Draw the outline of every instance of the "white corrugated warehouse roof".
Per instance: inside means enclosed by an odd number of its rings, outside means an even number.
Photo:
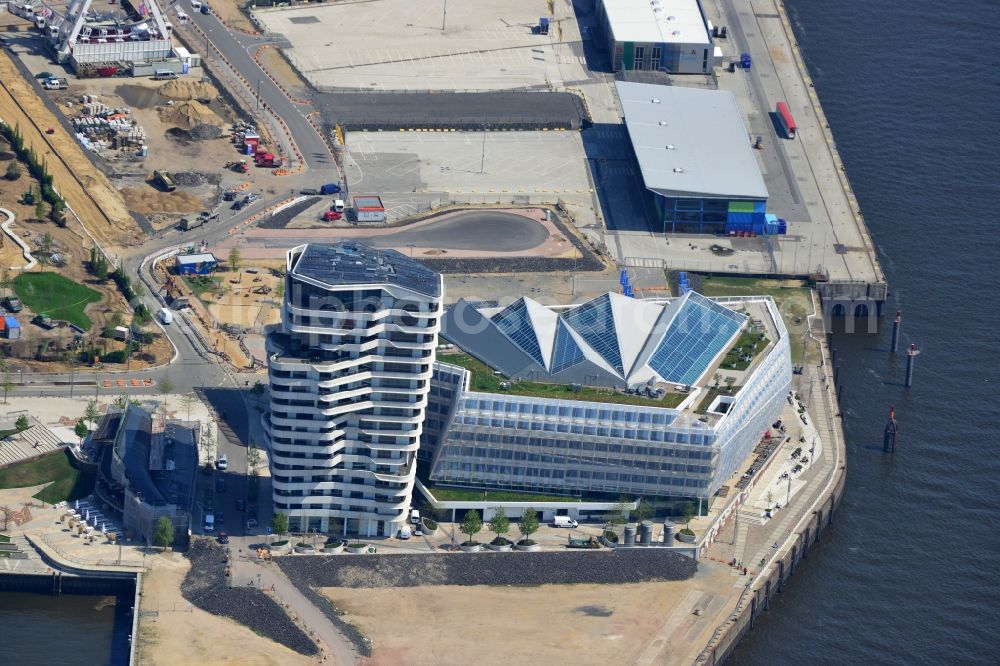
[[[212,253],[208,253],[204,254],[177,255],[177,261],[182,264],[194,264],[210,262],[216,262],[217,258]]]
[[[710,41],[707,28],[696,0],[602,0],[615,42],[704,44],[709,45]]]
[[[667,196],[766,199],[768,195],[744,122],[734,96],[730,92],[617,81],[616,86],[631,143],[638,160],[646,188]]]

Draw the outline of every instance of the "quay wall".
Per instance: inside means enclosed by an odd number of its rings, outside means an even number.
[[[769,609],[769,602],[777,594],[781,592],[783,583],[789,579],[808,557],[809,550],[812,544],[819,542],[824,528],[833,523],[836,510],[843,496],[846,479],[846,466],[841,466],[837,471],[834,486],[829,495],[824,496],[814,504],[815,509],[809,512],[781,546],[778,557],[772,559],[764,571],[757,576],[741,597],[736,610],[716,632],[707,646],[695,662],[696,666],[713,666],[724,663],[739,643],[753,627],[762,614]]]
[[[823,371],[826,377],[826,384],[835,389],[829,391],[829,401],[818,401],[814,403],[819,409],[830,409],[828,416],[834,441],[825,444],[836,448],[835,468],[824,490],[806,510],[771,558],[747,586],[729,617],[718,627],[706,646],[694,663],[698,666],[711,666],[724,663],[745,635],[750,631],[761,614],[768,610],[770,600],[781,591],[783,585],[807,557],[811,546],[820,541],[822,533],[826,527],[833,524],[836,510],[842,500],[846,484],[846,447],[833,372],[833,364],[828,335],[812,336],[820,345]],[[813,321],[824,322],[823,317]]]

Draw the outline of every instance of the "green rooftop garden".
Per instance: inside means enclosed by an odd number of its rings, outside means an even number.
[[[720,363],[719,369],[746,370],[757,356],[766,349],[769,342],[764,333],[760,333],[750,330],[744,330],[736,342]]]
[[[769,296],[773,297],[788,331],[793,362],[799,363],[803,357],[803,337],[807,330],[807,316],[813,312],[813,306],[810,290],[802,280],[785,280],[705,275],[698,275],[699,285],[698,292],[706,296]]]
[[[676,408],[688,395],[668,392],[662,399],[656,400],[646,397],[628,394],[608,388],[583,386],[575,389],[572,385],[524,381],[507,380],[501,376],[494,375],[489,367],[469,355],[457,353],[437,355],[437,361],[463,367],[471,371],[470,389],[475,391],[569,400],[649,406],[665,408]],[[509,384],[509,388],[501,388],[501,383]]]

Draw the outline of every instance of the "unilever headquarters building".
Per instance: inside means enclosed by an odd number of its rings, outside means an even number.
[[[270,442],[274,509],[288,513],[293,530],[338,528],[363,535],[392,535],[406,520],[420,467],[422,486],[509,490],[606,502],[622,494],[654,500],[706,501],[738,470],[779,414],[790,389],[792,374],[788,334],[770,296],[711,300],[692,291],[673,299],[642,300],[609,293],[579,305],[548,307],[524,297],[501,309],[460,302],[445,308],[441,276],[398,252],[346,242],[333,245],[304,245],[289,251],[282,323],[269,332],[270,412],[263,417]]]

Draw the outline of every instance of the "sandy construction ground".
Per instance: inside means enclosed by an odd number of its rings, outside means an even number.
[[[374,641],[375,648],[369,665],[421,664],[637,664],[691,663],[697,649],[718,625],[714,616],[728,606],[727,599],[736,597],[728,567],[704,566],[691,581],[608,586],[602,585],[543,586],[534,588],[437,586],[417,588],[363,589],[326,588],[321,591],[337,606],[348,611],[348,618]],[[691,613],[697,607],[702,615]]]
[[[0,52],[0,118],[13,125],[19,125],[27,145],[33,146],[41,157],[46,158],[56,186],[66,199],[70,206],[98,239],[110,246],[125,246],[138,230],[120,194],[100,171],[94,167],[82,152],[82,147],[65,130],[22,77],[8,54]],[[54,130],[53,135],[43,134],[49,128]]]
[[[156,616],[144,616],[140,621],[140,634],[139,652],[141,662],[148,666],[167,666],[190,665],[206,666],[225,665],[254,666],[316,664],[316,660],[297,654],[282,646],[262,637],[230,620],[216,616],[191,606],[180,594],[180,584],[190,566],[187,560],[175,553],[155,557],[152,570],[143,580],[143,611],[158,611]]]

